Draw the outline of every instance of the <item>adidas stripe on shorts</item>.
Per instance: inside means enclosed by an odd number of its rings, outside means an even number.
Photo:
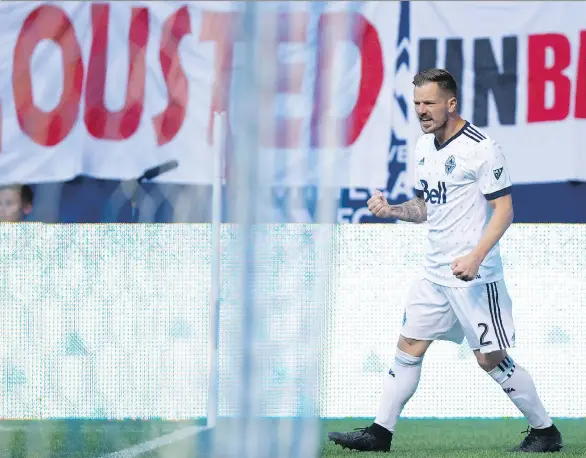
[[[412,286],[407,297],[403,326],[401,334],[405,337],[420,340],[447,340],[460,344],[466,338],[472,350],[479,350],[484,353],[506,349],[514,346],[515,332],[512,314],[512,302],[506,288],[504,280],[464,287],[453,287],[440,285],[425,279],[418,279]]]

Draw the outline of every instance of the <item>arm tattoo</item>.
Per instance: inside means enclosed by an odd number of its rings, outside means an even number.
[[[391,217],[407,222],[422,223],[427,220],[427,215],[425,201],[418,197],[416,197],[402,204],[391,206]]]

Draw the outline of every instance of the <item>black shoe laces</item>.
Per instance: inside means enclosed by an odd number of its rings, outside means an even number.
[[[535,430],[530,427],[526,427],[528,428],[520,433],[522,434],[526,434],[526,436],[523,441],[524,444],[528,444],[533,442],[537,440],[538,436],[539,435],[535,434]]]

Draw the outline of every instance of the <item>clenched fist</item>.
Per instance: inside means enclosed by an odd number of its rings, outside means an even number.
[[[471,281],[475,279],[478,274],[479,268],[482,262],[481,258],[473,252],[456,259],[452,262],[451,267],[454,275],[461,280],[466,281]]]
[[[380,218],[387,218],[391,217],[391,207],[382,193],[378,190],[376,190],[373,196],[367,201],[369,211],[370,211],[376,216]]]

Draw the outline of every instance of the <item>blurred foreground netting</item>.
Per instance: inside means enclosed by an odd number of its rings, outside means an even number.
[[[263,146],[265,138],[273,145],[281,135],[287,136],[278,120],[281,106],[274,103],[283,77],[276,62],[263,57],[273,55],[279,34],[290,33],[295,24],[281,19],[290,6],[273,3],[249,2],[244,5],[241,28],[244,37],[241,62],[235,68],[232,118],[233,150],[226,157],[227,182],[226,217],[237,225],[230,243],[222,247],[222,291],[220,298],[219,334],[220,376],[218,405],[220,417],[210,432],[199,435],[199,452],[209,457],[242,458],[316,457],[320,451],[319,404],[319,376],[323,326],[327,304],[332,294],[332,273],[336,265],[333,257],[337,199],[326,197],[338,195],[337,181],[341,176],[336,150],[345,132],[340,124],[327,125],[318,117],[316,127],[319,144],[334,146],[330,151],[313,149],[308,138],[298,157],[308,165],[303,173],[319,170],[310,180],[322,197],[319,201],[314,225],[304,225],[293,231],[271,225],[274,206],[272,191],[278,171],[282,172],[282,152]],[[326,4],[310,5],[312,19],[316,21]],[[337,25],[346,28],[342,33],[350,33],[350,24]],[[288,210],[286,202],[282,202],[283,210]]]

